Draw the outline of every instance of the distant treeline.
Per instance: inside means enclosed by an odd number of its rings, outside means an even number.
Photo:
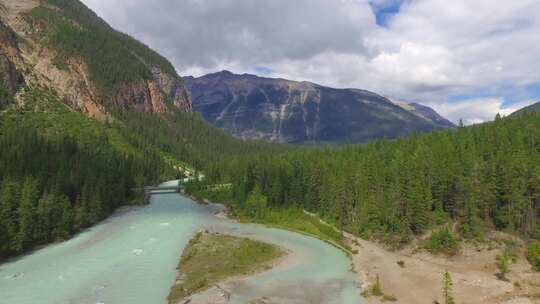
[[[525,236],[540,239],[539,213],[540,209],[540,116],[532,114],[515,119],[503,119],[497,118],[495,122],[395,140],[381,141],[366,145],[332,149],[294,151],[286,154],[264,153],[250,157],[238,157],[209,166],[208,179],[202,183],[191,185],[190,191],[208,194],[205,184],[232,183],[231,190],[216,196],[235,204],[236,210],[247,210],[244,214],[259,215],[269,208],[297,208],[316,213],[339,227],[367,238],[375,237],[395,244],[407,242],[412,236],[421,234],[433,227],[447,223],[457,223],[462,236],[469,239],[481,239],[487,229],[497,229],[518,233]]]
[[[171,107],[171,113],[160,115],[138,112],[128,109],[121,109],[117,108],[112,111],[113,115],[118,119],[118,123],[111,126],[120,131],[122,136],[138,149],[144,149],[148,146],[154,147],[199,170],[206,171],[207,167],[233,156],[251,155],[264,152],[283,153],[295,148],[291,146],[272,144],[261,141],[245,141],[234,138],[223,131],[212,126],[203,120],[198,113],[187,113]]]

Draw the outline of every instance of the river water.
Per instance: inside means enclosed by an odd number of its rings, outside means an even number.
[[[299,303],[357,304],[362,302],[350,269],[350,262],[344,253],[321,241],[294,233],[250,224],[241,224],[214,216],[212,206],[199,205],[187,198],[175,193],[153,194],[150,206],[120,213],[68,241],[47,247],[6,264],[0,265],[0,304],[164,304],[170,288],[175,280],[177,263],[184,247],[196,232],[203,229],[248,237],[278,245],[291,252],[291,257],[286,264],[229,286],[232,290],[231,303],[243,304],[253,299],[267,297],[277,303]]]

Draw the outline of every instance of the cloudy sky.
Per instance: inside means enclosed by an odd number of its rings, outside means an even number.
[[[462,118],[467,124],[490,120],[499,112],[505,115],[540,98],[540,1],[535,0],[295,0],[84,0],[82,1],[117,29],[128,33],[149,45],[171,60],[181,75],[200,75],[225,69],[238,73],[253,73],[258,75],[310,81],[334,87],[351,87],[371,90],[394,99],[420,102],[432,107],[455,122]]]

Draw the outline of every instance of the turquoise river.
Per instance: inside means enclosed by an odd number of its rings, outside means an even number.
[[[232,285],[230,303],[246,303],[254,299],[266,297],[274,303],[315,304],[319,303],[338,304],[355,304],[362,303],[359,290],[350,271],[350,261],[344,253],[319,240],[291,232],[248,224],[241,224],[214,216],[217,206],[197,204],[188,198],[175,193],[154,194],[148,206],[119,212],[102,223],[82,233],[68,241],[50,246],[4,264],[0,265],[0,304],[165,304],[167,295],[176,278],[176,266],[183,250],[190,239],[197,231],[204,229],[252,238],[281,246],[289,251],[291,256],[286,264],[248,278]]]

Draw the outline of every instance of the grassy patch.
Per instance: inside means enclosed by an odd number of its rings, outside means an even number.
[[[210,201],[231,205],[233,208],[232,216],[236,219],[242,222],[256,223],[304,234],[324,241],[342,250],[348,254],[352,254],[352,249],[345,241],[341,232],[334,227],[322,221],[319,217],[314,214],[309,214],[298,208],[261,208],[256,212],[235,201],[230,184],[212,185],[200,185],[197,183],[192,183],[187,185],[186,191],[198,199],[206,199]]]
[[[348,254],[352,252],[351,248],[344,240],[341,233],[334,227],[323,222],[316,216],[307,214],[302,210],[293,208],[287,209],[280,209],[276,208],[265,211],[260,217],[254,218],[246,217],[241,214],[237,216],[241,221],[258,223],[270,226],[300,233],[320,239],[344,251]]]
[[[81,113],[75,111],[66,106],[54,92],[40,88],[28,88],[22,96],[24,103],[23,107],[11,109],[4,113],[2,118],[3,122],[16,122],[22,126],[39,129],[43,131],[44,135],[50,135],[65,134],[82,140],[100,138],[107,141],[120,152],[135,154],[140,153],[130,144],[114,129],[106,127],[103,123],[87,117]]]
[[[219,282],[235,276],[245,275],[268,269],[273,261],[285,254],[281,249],[275,246],[261,242],[227,235],[204,233],[198,233],[190,242],[184,251],[178,268],[180,273],[176,283],[171,289],[168,299],[169,303],[177,303],[182,299],[195,293],[203,291],[215,284]]]

